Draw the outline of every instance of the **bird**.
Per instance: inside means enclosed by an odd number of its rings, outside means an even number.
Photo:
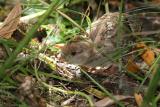
[[[86,29],[88,30],[86,30],[89,36],[88,37],[80,36],[82,35],[77,36],[74,38],[61,48],[61,54],[64,59],[69,63],[81,65],[90,66],[88,67],[105,66],[109,66],[113,63],[110,58],[107,58],[106,55],[108,54],[112,54],[115,50],[115,44],[114,42],[115,36],[117,32],[117,28],[119,13],[117,12],[113,12],[115,13],[107,13],[95,21],[89,26],[91,27]]]
[[[91,24],[87,29],[88,37],[79,35],[74,38],[70,41],[63,47],[61,49],[62,57],[68,62],[73,64],[84,65],[92,67],[101,66],[108,66],[114,64],[115,62],[113,61],[111,56],[116,52],[117,48],[116,46],[118,41],[124,42],[126,45],[129,41],[134,42],[133,38],[137,38],[137,36],[125,36],[126,34],[140,32],[147,32],[150,27],[147,27],[153,25],[152,30],[157,30],[159,25],[159,23],[154,24],[154,21],[147,19],[148,17],[143,16],[143,18],[142,19],[142,14],[138,14],[133,16],[127,13],[123,13],[122,16],[123,27],[121,32],[118,31],[119,20],[119,16],[120,16],[119,12],[110,12],[105,14],[92,23]],[[120,37],[117,41],[117,34],[119,33],[124,37]],[[145,14],[147,15],[151,15],[152,17],[152,14]],[[159,22],[156,18],[157,22]],[[153,39],[153,34],[152,37]]]

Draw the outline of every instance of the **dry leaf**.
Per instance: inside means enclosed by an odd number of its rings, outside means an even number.
[[[136,44],[136,49],[142,48],[146,48],[147,46],[142,42]]]
[[[155,59],[155,54],[151,49],[147,49],[144,53],[145,54],[141,54],[143,55],[141,56],[145,62],[148,66],[151,66]]]
[[[137,49],[141,48],[146,50],[144,52],[141,56],[145,63],[149,66],[151,66],[153,62],[155,59],[155,53],[147,46],[142,42],[141,43],[137,43],[136,45],[136,49]]]
[[[135,93],[134,95],[136,102],[138,106],[139,107],[141,106],[143,99],[141,94]]]
[[[135,62],[134,62],[132,57],[129,57],[127,64],[127,70],[131,72],[135,72],[134,73],[139,71],[140,69],[138,66],[138,64],[137,66]]]
[[[11,38],[12,33],[16,30],[20,19],[21,11],[22,13],[21,4],[18,2],[16,5],[11,11],[8,15],[3,24],[1,28],[0,29],[0,37],[9,39],[10,38]]]

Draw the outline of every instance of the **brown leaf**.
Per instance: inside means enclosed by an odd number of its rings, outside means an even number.
[[[136,102],[138,106],[139,107],[140,107],[143,100],[142,96],[143,95],[136,93],[134,95]]]
[[[136,49],[146,48],[147,47],[144,42],[139,42],[141,43],[137,43],[135,47],[136,47]]]
[[[7,38],[7,39],[11,38],[12,33],[17,29],[17,26],[19,22],[21,13],[22,11],[21,6],[22,5],[18,2],[8,15],[3,24],[1,28],[0,29],[0,37],[3,38]]]
[[[151,66],[155,59],[155,54],[151,49],[147,49],[144,53],[143,55],[142,53],[142,57],[145,63],[149,66]]]
[[[131,56],[128,60],[127,65],[127,70],[131,72],[135,72],[134,73],[139,71],[140,69],[136,63],[134,61],[132,57]]]
[[[136,49],[144,49],[144,52],[141,56],[145,63],[149,66],[151,66],[153,62],[155,59],[155,55],[154,51],[150,49],[150,47],[146,45],[142,42],[136,44]]]

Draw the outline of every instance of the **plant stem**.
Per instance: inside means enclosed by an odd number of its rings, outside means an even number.
[[[48,84],[44,82],[39,78],[38,74],[37,70],[38,71],[35,67],[35,74],[38,81],[40,82],[46,87],[55,91],[58,91],[62,93],[69,94],[79,95],[84,97],[88,100],[90,107],[94,107],[93,101],[92,100],[89,96],[82,92],[77,91],[73,91],[67,90],[67,91],[60,88],[55,87]]]
[[[2,79],[5,75],[5,70],[10,67],[14,64],[14,61],[17,56],[21,51],[30,41],[34,36],[35,33],[40,26],[45,20],[52,12],[52,11],[56,9],[54,8],[58,6],[55,5],[59,2],[54,3],[53,1],[50,6],[46,12],[42,16],[38,21],[37,24],[36,24],[29,30],[24,38],[19,44],[13,53],[9,57],[5,62],[0,68],[0,78]]]
[[[87,74],[82,68],[81,71],[95,84],[108,96],[110,97],[108,98],[110,98],[117,103],[120,107],[124,107],[124,105],[120,102],[110,93],[96,81],[89,75],[88,76],[88,72]]]
[[[153,107],[153,103],[154,99],[155,95],[154,97],[155,93],[156,89],[157,89],[160,78],[160,68],[156,66],[158,66],[158,64],[154,67],[157,69],[156,73],[155,73],[150,81],[148,89],[144,97],[144,100],[141,107]]]

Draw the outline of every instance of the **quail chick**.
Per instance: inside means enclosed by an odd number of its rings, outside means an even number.
[[[81,37],[77,37],[65,45],[62,49],[62,56],[70,63],[74,64],[85,65],[93,67],[98,66],[107,66],[111,64],[112,62],[105,56],[106,54],[114,52],[115,48],[114,40],[113,39],[116,33],[116,30],[117,22],[119,14],[117,13],[109,13],[105,14],[96,21],[91,24],[91,28],[88,28],[87,33],[88,31],[89,37],[81,39],[79,38]]]
[[[126,44],[130,42],[129,41],[134,42],[134,39],[132,38],[137,38],[137,36],[134,37],[134,34],[132,37],[132,35],[127,37],[126,34],[139,32],[143,32],[143,31],[147,32],[149,30],[147,29],[156,30],[159,28],[159,17],[157,17],[157,20],[151,22],[151,20],[147,19],[148,17],[143,16],[143,14],[132,15],[128,13],[124,13],[122,16],[123,26],[123,28],[120,28],[123,30],[120,35],[122,35],[121,40],[119,40],[115,39],[118,32],[118,23],[119,13],[117,12],[113,12],[115,13],[107,13],[105,14],[97,20],[93,22],[87,30],[87,31],[89,35],[87,38],[82,39],[78,39],[76,38],[65,45],[62,49],[62,53],[64,58],[70,63],[82,65],[97,66],[105,66],[111,64],[113,64],[108,55],[112,54],[115,52],[116,48],[115,49],[116,42],[118,42],[120,41]],[[152,37],[153,39],[153,35],[151,35]],[[105,57],[108,56],[107,58]]]
[[[94,45],[93,40],[92,42],[89,38],[86,38],[78,40],[76,38],[76,41],[72,41],[70,42],[62,48],[62,57],[67,61],[70,63],[75,64],[88,66],[92,67],[99,66],[106,66],[108,64],[108,61],[106,61],[106,58],[98,51]],[[79,38],[78,36],[77,38]],[[110,63],[110,60],[109,62]]]
[[[114,13],[107,13],[105,14],[97,20],[91,24],[91,28],[89,29],[87,29],[87,31],[89,35],[89,37],[93,42],[95,44],[96,48],[104,50],[103,51],[103,53],[112,52],[114,49],[114,44],[115,46],[114,41],[115,35],[117,31],[118,18],[119,14],[120,13],[116,12]]]

